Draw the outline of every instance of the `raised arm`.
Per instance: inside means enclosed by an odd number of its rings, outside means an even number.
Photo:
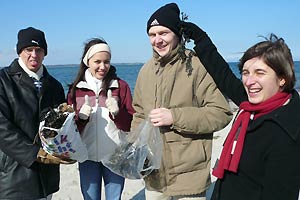
[[[239,105],[242,101],[247,100],[247,95],[242,83],[240,79],[237,78],[231,70],[228,64],[219,53],[217,49],[208,36],[205,32],[196,25],[190,22],[184,22],[182,23],[184,34],[189,38],[194,40],[195,45],[194,49],[198,57],[206,69],[213,78],[221,92],[231,99],[235,104]]]

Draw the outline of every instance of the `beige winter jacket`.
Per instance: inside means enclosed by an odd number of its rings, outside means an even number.
[[[139,73],[134,91],[133,106],[136,112],[134,115],[132,123],[132,130],[136,128],[141,121],[146,118],[152,109],[162,107],[170,109],[174,122],[172,126],[164,127],[160,127],[161,135],[164,140],[162,165],[160,169],[151,173],[145,180],[147,189],[163,192],[167,195],[173,196],[178,195],[198,194],[206,190],[210,183],[210,167],[213,132],[217,131],[223,128],[230,122],[232,115],[228,104],[225,98],[217,88],[213,80],[193,52],[189,50],[185,50],[185,54],[188,58],[183,62],[178,53],[179,45],[171,54],[168,58],[159,58],[155,56],[142,67]]]

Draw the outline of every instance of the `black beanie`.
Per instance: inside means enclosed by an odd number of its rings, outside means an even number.
[[[44,33],[43,31],[36,29],[32,27],[28,27],[28,28],[20,30],[18,33],[18,42],[16,46],[17,48],[17,53],[20,54],[23,49],[27,47],[33,46],[37,46],[43,49],[44,49],[45,55],[46,57],[47,53],[47,45]]]
[[[168,4],[167,4],[159,8],[158,10],[154,12],[150,18],[147,23],[147,33],[152,26],[156,26],[158,25],[163,26],[168,28],[172,31],[178,36],[180,37],[180,25],[179,27],[180,21],[180,16],[179,18],[180,11],[177,5],[178,4],[172,3]]]

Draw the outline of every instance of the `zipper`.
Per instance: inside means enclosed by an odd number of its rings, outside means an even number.
[[[97,123],[98,121],[98,106],[99,98],[99,94],[97,91],[95,101],[96,101],[95,104],[95,127],[96,125],[95,129],[96,145],[96,158],[98,162],[99,154],[98,156],[99,150],[99,142],[98,127]]]
[[[43,96],[41,92],[40,92],[36,94],[38,99],[38,128],[39,126],[41,117],[41,109],[42,111],[41,107],[41,103]],[[39,127],[38,129],[39,132]]]

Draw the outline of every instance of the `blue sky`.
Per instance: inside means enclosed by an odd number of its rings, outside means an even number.
[[[172,1],[154,0],[149,1],[135,0],[122,1],[112,0],[107,1],[93,0],[80,0],[76,1],[58,0],[2,0],[0,4],[0,25],[1,29],[0,46],[0,66],[9,65],[13,59],[17,57],[15,49],[17,38],[17,32],[21,29],[31,26],[45,31],[48,47],[48,54],[45,58],[44,64],[79,64],[84,42],[93,37],[102,37],[107,41],[112,50],[112,63],[129,62],[145,62],[151,57],[152,52],[146,32],[146,23],[152,13],[161,6]],[[295,61],[300,59],[300,26],[297,22],[300,18],[300,1],[296,0],[285,1],[279,0],[266,1],[258,0],[245,1],[237,0],[209,0],[205,1],[197,0],[174,1],[179,5],[181,11],[189,15],[189,20],[195,23],[207,32],[227,61],[236,61],[241,57],[241,53],[254,44],[260,41],[259,35],[267,36],[272,32],[284,38],[291,50]],[[192,42],[187,46],[192,48]]]

